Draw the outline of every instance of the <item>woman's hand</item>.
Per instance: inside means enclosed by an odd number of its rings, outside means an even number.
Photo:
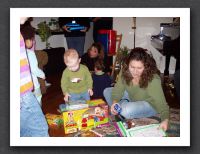
[[[162,121],[159,127],[159,129],[163,129],[165,131],[168,129],[169,121],[170,120],[166,119]]]
[[[118,113],[114,108],[115,104],[119,104],[117,103],[113,103],[111,107],[111,112],[113,115],[117,115]]]

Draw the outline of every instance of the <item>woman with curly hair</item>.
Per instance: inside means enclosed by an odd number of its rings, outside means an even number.
[[[117,116],[118,112],[117,112],[114,107],[116,103],[121,107],[122,111],[121,110],[121,115],[127,119],[150,117],[155,115],[159,113],[161,120],[160,128],[165,131],[168,129],[169,117],[169,109],[162,89],[160,76],[159,75],[159,71],[156,66],[156,63],[152,56],[146,53],[145,49],[137,47],[133,49],[127,57],[124,63],[121,71],[118,78],[117,82],[113,88],[108,88],[104,90],[104,96],[107,102],[111,107],[111,113]]]
[[[98,43],[93,43],[88,50],[87,53],[84,54],[81,58],[81,63],[87,66],[89,70],[89,71],[94,72],[94,66],[95,62],[99,60],[99,59],[102,60],[103,60],[105,67],[105,69],[103,71],[107,73],[108,72],[110,71],[109,67],[107,63],[107,58],[108,58],[104,53],[102,44]]]

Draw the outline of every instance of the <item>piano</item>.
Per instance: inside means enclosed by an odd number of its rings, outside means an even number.
[[[173,56],[176,60],[176,70],[179,70],[180,68],[180,24],[178,23],[161,23],[160,26],[160,33],[157,35],[152,35],[151,38],[151,45],[156,49],[164,56],[166,56],[166,60],[165,65],[164,75],[167,76],[169,75],[169,69],[170,57]]]

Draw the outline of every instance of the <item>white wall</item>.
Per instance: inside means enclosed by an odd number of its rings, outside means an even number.
[[[52,35],[49,39],[50,46],[53,48],[60,47],[65,47],[63,48],[67,49],[67,45],[66,40],[63,34],[59,35]],[[91,22],[91,27],[87,33],[86,34],[85,47],[84,52],[88,51],[87,50],[93,42],[93,38],[92,34],[93,30],[92,24]],[[51,18],[51,17],[34,17],[32,23],[31,23],[33,27],[37,28],[37,24],[43,21],[49,22]],[[41,40],[39,36],[40,35],[36,35],[36,50],[40,50],[45,49],[46,45],[45,47],[45,42],[41,42]],[[58,18],[52,17],[54,19],[56,19]]]
[[[162,73],[164,72],[165,64],[165,56],[163,56],[151,45],[150,40],[150,36],[159,34],[160,30],[160,23],[170,23],[172,22],[172,18],[168,18],[152,17],[138,17],[140,18],[136,18],[136,36],[135,46],[138,47],[142,47],[148,49],[152,53],[154,58],[155,58],[157,65],[159,69]],[[127,17],[125,17],[121,18],[117,17],[113,19],[113,29],[117,31],[118,34],[123,34],[122,38],[122,42],[121,46],[126,46],[131,49],[132,48],[134,47],[134,30],[132,29],[133,23],[133,18]],[[175,70],[175,66],[176,60],[172,57],[170,61],[169,72],[171,74],[173,74]]]

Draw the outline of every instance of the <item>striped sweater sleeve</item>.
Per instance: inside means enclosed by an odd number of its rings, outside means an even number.
[[[20,35],[20,95],[22,95],[28,92],[33,90],[33,85],[31,76],[30,71],[29,63],[28,61],[26,52],[25,47],[24,40],[21,34]]]

